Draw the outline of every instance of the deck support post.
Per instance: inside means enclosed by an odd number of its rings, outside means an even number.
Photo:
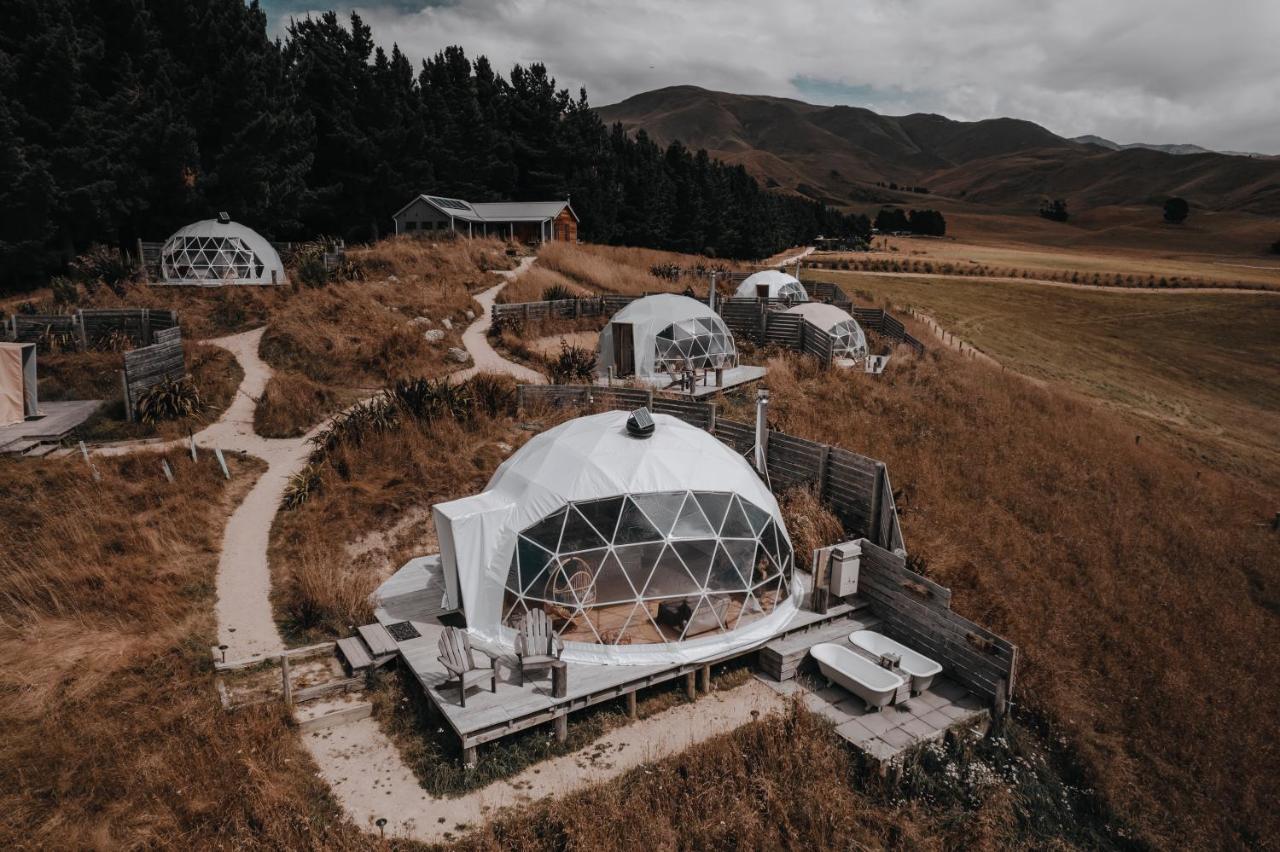
[[[695,681],[696,675],[696,671],[689,671],[685,676],[685,690],[687,699],[690,701],[696,700],[696,685]]]
[[[626,694],[626,713],[628,718],[632,720],[636,720],[638,715],[637,706],[637,694],[634,690]]]
[[[463,764],[465,769],[470,770],[476,769],[477,761],[477,746],[471,746],[463,748]]]
[[[282,681],[282,691],[284,700],[286,707],[292,709],[293,704],[292,687],[290,673],[289,657],[287,653],[283,653],[280,658]]]
[[[699,669],[699,691],[705,694],[709,694],[711,690],[711,668],[709,664]]]
[[[568,737],[567,712],[560,715],[555,718],[555,735],[557,742],[562,743],[566,742]]]

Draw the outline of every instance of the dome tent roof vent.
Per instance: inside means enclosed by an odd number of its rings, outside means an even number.
[[[217,216],[217,221],[222,224],[228,224],[232,221],[229,213],[225,211],[220,211]]]
[[[647,407],[642,407],[632,411],[626,422],[626,428],[629,435],[636,438],[649,438],[655,431],[655,422]]]

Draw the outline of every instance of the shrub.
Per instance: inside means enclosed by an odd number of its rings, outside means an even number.
[[[448,416],[459,420],[468,419],[474,411],[471,383],[452,384],[446,377],[438,379],[422,378],[397,382],[391,392],[391,397],[402,411],[419,420],[429,421],[441,416]]]
[[[50,283],[54,303],[59,306],[66,306],[73,305],[77,302],[79,294],[78,283],[66,277],[59,276],[53,278]]]
[[[124,296],[125,286],[134,271],[120,252],[107,246],[95,243],[83,254],[74,259],[70,264],[74,277],[84,284],[91,294],[100,285],[105,285],[117,295]]]
[[[1163,213],[1165,221],[1174,224],[1180,224],[1186,220],[1189,214],[1190,210],[1188,202],[1184,198],[1178,197],[1171,197],[1164,203]]]
[[[559,356],[549,365],[552,381],[557,384],[569,384],[580,381],[589,382],[594,374],[597,360],[596,353],[586,348],[571,345],[562,338]]]
[[[296,251],[294,255],[294,277],[299,284],[309,288],[317,288],[325,286],[330,280],[329,272],[324,261],[325,248],[321,243],[309,243]]]
[[[517,398],[517,382],[509,376],[486,373],[480,373],[471,378],[468,383],[471,388],[471,393],[475,410],[491,418],[515,414]]]
[[[322,464],[312,462],[293,475],[286,486],[281,503],[282,508],[288,510],[296,509],[305,503],[313,493],[320,489]]]
[[[144,390],[137,401],[136,410],[139,420],[146,424],[151,424],[190,417],[198,413],[202,407],[198,390],[189,375],[177,380],[166,378],[159,383]]]
[[[562,284],[554,284],[545,288],[542,292],[542,301],[552,301],[573,299],[577,296],[570,288]]]

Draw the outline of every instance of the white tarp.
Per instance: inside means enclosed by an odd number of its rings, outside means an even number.
[[[759,286],[768,286],[768,299],[791,299],[799,302],[808,301],[808,294],[799,280],[792,275],[776,270],[764,270],[753,274],[742,281],[735,294],[735,298],[747,298],[754,299],[759,297]]]
[[[654,413],[655,431],[651,437],[637,440],[626,433],[627,412],[615,411],[571,420],[535,437],[499,467],[482,494],[434,506],[446,577],[454,573],[468,627],[481,639],[510,644],[513,633],[501,625],[503,600],[518,533],[571,502],[625,495],[680,490],[734,492],[769,513],[785,536],[786,532],[773,494],[743,457],[704,431],[668,415]],[[668,645],[604,645],[567,642],[565,659],[633,664],[704,659],[757,642],[781,628],[796,612],[800,588],[793,582],[789,600],[780,602],[773,612],[739,631]]]
[[[597,368],[602,376],[607,374],[609,366],[615,363],[612,331],[613,323],[631,323],[635,373],[642,378],[660,374],[655,365],[657,348],[655,338],[660,332],[677,322],[694,319],[706,319],[714,323],[718,330],[732,340],[732,335],[716,312],[703,302],[678,294],[657,294],[635,300],[614,315],[599,335]],[[736,364],[736,354],[733,359]]]
[[[28,396],[34,401],[34,386],[27,388],[28,382],[34,382],[34,348],[33,344],[11,343],[0,343],[0,426],[9,425],[23,422],[28,414],[34,414],[34,404],[29,404]],[[24,359],[24,353],[28,350],[33,351]],[[30,367],[24,368],[24,360],[28,362]]]

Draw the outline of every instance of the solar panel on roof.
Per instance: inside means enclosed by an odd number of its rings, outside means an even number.
[[[431,201],[439,206],[452,209],[464,210],[470,210],[469,206],[464,202],[459,200],[439,197],[429,197]]]
[[[648,437],[653,434],[655,423],[649,410],[645,406],[632,411],[626,423],[627,432],[634,437]]]

